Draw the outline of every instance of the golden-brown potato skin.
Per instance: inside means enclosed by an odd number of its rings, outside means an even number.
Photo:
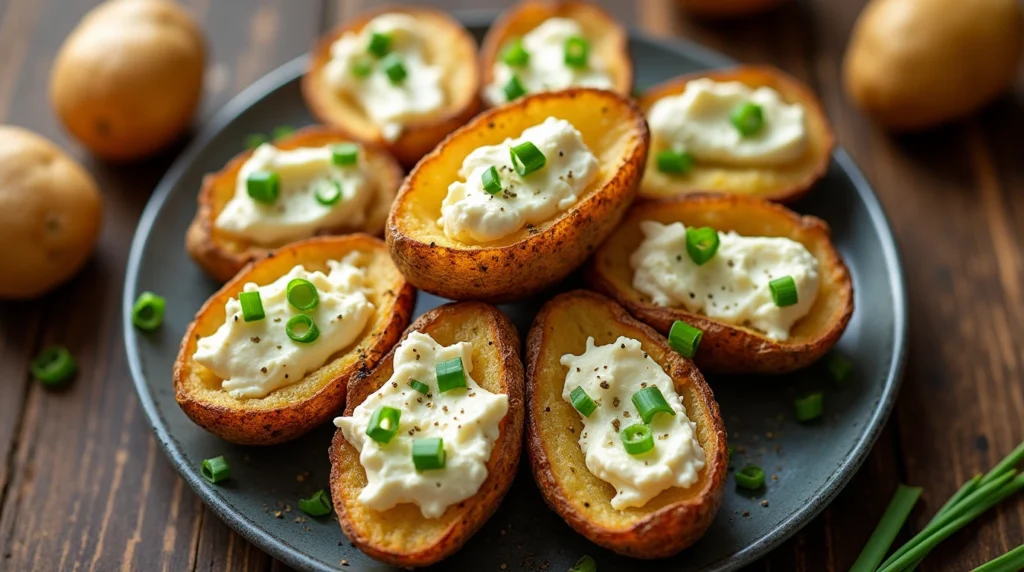
[[[576,0],[523,0],[505,11],[492,25],[484,39],[480,55],[482,87],[493,82],[494,65],[508,41],[526,34],[550,18],[558,17],[571,19],[579,23],[590,44],[591,53],[605,63],[612,81],[612,90],[626,97],[630,96],[633,84],[633,67],[628,50],[628,37],[626,29],[613,17],[599,7],[588,2]]]
[[[647,559],[667,557],[694,543],[709,527],[720,506],[726,479],[728,456],[724,425],[712,392],[693,363],[677,354],[656,331],[636,320],[612,300],[591,292],[578,290],[559,295],[545,305],[535,319],[527,340],[527,446],[534,475],[547,504],[578,532],[597,544],[630,557]],[[583,426],[575,409],[561,397],[567,369],[559,363],[561,356],[570,353],[578,355],[585,351],[587,336],[593,336],[597,345],[611,344],[621,335],[639,340],[644,350],[671,377],[691,420],[697,424],[696,434],[705,454],[705,464],[696,483],[688,488],[669,488],[641,507],[619,510],[612,508],[610,502],[615,493],[614,487],[588,471],[577,437]]]
[[[524,415],[523,374],[518,335],[512,323],[495,307],[476,302],[460,302],[435,308],[417,319],[406,332],[418,331],[431,335],[439,344],[450,345],[459,341],[473,341],[473,376],[485,390],[508,395],[508,411],[500,424],[500,431],[487,464],[488,476],[474,496],[447,509],[443,515],[435,519],[425,519],[416,505],[405,503],[382,512],[367,508],[358,501],[357,496],[367,483],[365,470],[360,463],[358,451],[347,442],[341,430],[336,431],[330,450],[331,466],[331,497],[345,536],[361,550],[377,560],[401,567],[419,567],[438,562],[456,552],[494,513],[511,484],[517,470],[521,447]],[[351,416],[354,409],[389,379],[393,372],[394,348],[370,373],[363,372],[349,387],[345,416]]]
[[[444,12],[423,7],[391,6],[364,14],[339,26],[318,41],[311,51],[309,67],[301,82],[303,96],[312,113],[323,123],[336,127],[352,139],[381,146],[391,152],[404,167],[411,167],[450,133],[476,114],[480,107],[478,96],[480,85],[479,69],[467,62],[477,61],[477,42],[462,25]],[[421,25],[430,28],[431,32],[426,38],[427,60],[443,68],[448,105],[435,115],[406,123],[400,136],[394,141],[385,140],[379,128],[363,111],[358,103],[346,97],[340,97],[324,78],[324,68],[330,59],[330,46],[345,33],[358,32],[372,19],[384,13],[404,13],[415,17]]]
[[[633,102],[612,92],[581,87],[531,95],[482,113],[452,135],[418,164],[402,185],[386,226],[386,238],[394,260],[408,280],[419,288],[446,298],[503,301],[525,297],[558,282],[576,268],[614,229],[634,199],[647,154],[649,136],[645,120]],[[465,157],[479,146],[499,144],[509,137],[518,137],[524,129],[543,122],[549,115],[567,120],[580,130],[585,144],[597,155],[601,169],[597,177],[572,207],[539,226],[525,228],[502,239],[482,244],[467,244],[448,238],[436,221],[450,182],[460,179],[458,173]]]
[[[704,372],[780,374],[806,367],[821,357],[836,343],[848,324],[854,308],[852,283],[849,272],[831,241],[828,225],[816,217],[799,215],[780,205],[737,195],[695,194],[680,198],[638,203],[611,237],[595,254],[588,266],[587,281],[594,289],[612,296],[635,316],[664,334],[668,333],[675,320],[682,320],[702,330],[703,337],[694,360]],[[771,340],[758,331],[690,313],[683,309],[654,305],[649,298],[633,288],[633,270],[628,259],[644,238],[638,224],[644,220],[654,220],[665,224],[678,221],[687,226],[709,226],[720,231],[734,231],[743,236],[781,236],[802,243],[818,261],[820,285],[817,298],[809,313],[794,325],[787,341]]]
[[[245,238],[221,231],[215,227],[215,221],[229,200],[235,195],[237,176],[242,166],[253,155],[251,149],[237,155],[222,170],[205,176],[197,200],[197,212],[186,234],[186,248],[193,259],[212,277],[224,283],[239,272],[245,265],[266,255],[272,249],[264,245],[258,245]],[[360,228],[343,227],[323,229],[322,234],[342,234],[352,232],[361,232],[378,236],[382,234],[387,216],[403,176],[402,169],[387,152],[372,145],[363,145],[360,151],[366,154],[368,176],[373,183],[374,200],[370,204],[366,221]],[[294,149],[302,147],[318,147],[352,140],[338,130],[318,126],[302,128],[291,135],[275,141],[274,145],[281,149]]]
[[[0,298],[24,299],[40,296],[77,273],[91,254],[99,236],[102,214],[101,196],[94,180],[79,164],[49,140],[19,127],[0,125],[0,245]]]
[[[1019,0],[977,0],[970,2],[951,2],[944,0],[873,0],[867,4],[854,26],[844,61],[844,79],[847,93],[862,109],[884,126],[894,131],[907,131],[925,128],[969,115],[1007,89],[1014,80],[1024,40],[1024,24]]]
[[[201,95],[205,64],[205,45],[200,26],[181,5],[170,0],[113,0],[101,4],[89,12],[64,42],[52,68],[50,82],[50,98],[55,111],[71,134],[96,155],[107,160],[126,161],[148,156],[177,139],[188,129]]]
[[[369,371],[394,345],[409,322],[415,301],[415,291],[404,279],[391,262],[382,240],[363,234],[309,238],[277,250],[248,266],[210,298],[197,313],[182,341],[173,374],[176,401],[191,420],[208,431],[230,442],[248,445],[271,445],[295,438],[332,418],[343,406],[348,383],[362,373]],[[375,307],[374,315],[358,343],[333,356],[330,361],[298,382],[272,392],[265,397],[239,400],[221,389],[221,381],[205,368],[192,360],[199,338],[211,335],[225,322],[224,306],[228,299],[237,295],[245,283],[269,284],[300,263],[307,268],[325,270],[327,260],[338,260],[354,250],[370,254],[368,271],[373,289],[368,296]]]
[[[783,101],[802,105],[805,110],[805,125],[808,136],[808,142],[804,155],[790,164],[759,167],[742,167],[695,162],[690,172],[682,176],[665,174],[658,171],[655,162],[656,154],[665,147],[657,138],[653,138],[647,168],[640,189],[640,198],[662,198],[696,192],[725,192],[755,196],[764,199],[790,203],[805,195],[827,170],[834,145],[834,135],[818,99],[809,88],[797,80],[777,69],[765,66],[741,66],[730,69],[694,73],[675,78],[651,88],[640,99],[640,106],[646,115],[655,102],[667,96],[681,94],[690,80],[708,78],[718,82],[737,81],[753,88],[769,87],[779,92]]]

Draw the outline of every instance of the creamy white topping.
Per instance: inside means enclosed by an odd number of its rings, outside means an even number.
[[[441,208],[442,216],[438,222],[448,237],[466,243],[495,241],[526,227],[544,222],[572,206],[598,173],[598,160],[585,144],[579,131],[569,121],[549,117],[542,123],[524,130],[520,137],[507,140],[498,145],[477,148],[466,157],[458,175],[465,180],[451,183]],[[546,166],[523,177],[517,174],[511,163],[510,148],[526,141],[532,142],[546,157]],[[493,195],[483,189],[482,175],[492,166],[496,167],[502,182],[503,191]]]
[[[639,225],[645,237],[629,260],[634,271],[633,286],[661,306],[682,307],[691,312],[762,331],[771,339],[786,340],[793,324],[810,312],[816,298],[819,284],[818,261],[801,243],[783,237],[745,237],[732,232],[718,233],[720,244],[714,258],[699,266],[688,255],[686,247],[686,228],[680,221],[666,225],[654,221],[643,221]],[[792,276],[797,288],[798,302],[781,308],[775,304],[769,286],[770,281],[787,275]]]
[[[442,68],[427,61],[426,39],[432,31],[425,29],[411,14],[387,13],[374,18],[357,33],[350,32],[343,35],[331,45],[331,57],[324,69],[324,76],[329,84],[341,94],[352,97],[378,126],[385,140],[394,141],[401,135],[404,125],[413,120],[431,115],[442,109],[446,102]],[[368,46],[373,32],[390,36],[390,54],[399,54],[407,75],[400,83],[393,83],[382,67],[380,60],[368,52]],[[353,73],[353,67],[370,63],[372,69],[366,77],[359,77]]]
[[[365,171],[365,160],[361,151],[357,165],[337,166],[332,164],[330,146],[284,150],[267,143],[258,147],[240,169],[237,177],[235,193],[215,220],[215,227],[260,244],[275,245],[310,237],[322,229],[340,227],[357,227],[363,224],[372,193]],[[247,180],[249,175],[260,171],[276,172],[280,179],[279,198],[272,204],[259,203],[247,193]],[[331,205],[324,205],[317,201],[315,193],[320,186],[338,184],[342,190],[342,199]]]
[[[585,352],[579,356],[568,354],[561,357],[561,364],[568,368],[562,395],[568,403],[572,403],[571,392],[581,386],[597,406],[588,418],[580,414],[584,426],[579,441],[588,468],[594,475],[611,484],[617,492],[611,501],[612,507],[619,510],[632,507],[641,507],[664,490],[673,487],[687,488],[698,480],[698,474],[705,464],[704,453],[696,437],[696,424],[688,419],[681,397],[676,393],[672,379],[643,350],[638,340],[620,336],[613,344],[596,346],[592,337],[588,338]],[[675,414],[659,413],[650,421],[655,446],[651,451],[637,455],[628,454],[619,434],[626,427],[643,422],[631,398],[636,392],[651,386],[657,387]]]
[[[803,154],[807,141],[807,136],[804,121],[805,109],[799,104],[786,104],[777,91],[768,87],[751,88],[740,82],[719,82],[706,78],[689,81],[683,93],[662,98],[653,105],[648,114],[648,121],[653,136],[663,146],[690,153],[697,160],[744,166],[777,165],[793,161]],[[730,120],[733,109],[746,102],[752,102],[762,107],[764,123],[761,130],[750,136],[743,136]]]
[[[369,286],[362,252],[353,252],[340,261],[327,260],[328,274],[318,271],[308,272],[301,264],[269,284],[260,286],[251,282],[244,284],[242,292],[259,291],[265,315],[263,320],[245,322],[238,297],[231,297],[225,305],[225,321],[213,335],[199,339],[193,359],[223,380],[221,388],[237,399],[263,397],[275,390],[298,382],[311,372],[323,366],[333,354],[345,349],[357,340],[374,312],[374,307],[365,294]],[[319,303],[313,310],[303,312],[311,317],[319,330],[319,337],[311,343],[294,342],[286,333],[286,325],[289,319],[301,312],[286,300],[286,285],[295,278],[302,278],[312,283],[318,291]]]
[[[359,494],[358,501],[373,509],[383,511],[402,503],[416,503],[425,518],[439,518],[448,507],[476,494],[488,474],[486,464],[500,432],[500,423],[509,408],[507,395],[492,393],[480,387],[470,375],[473,369],[471,342],[461,342],[448,346],[439,345],[430,335],[414,331],[395,349],[394,372],[388,381],[354,410],[352,416],[335,418],[335,425],[341,429],[347,441],[360,451],[360,462],[366,471],[368,484]],[[412,457],[412,443],[415,438],[442,438],[446,455],[445,468],[417,472]],[[382,405],[400,409],[399,432],[386,444],[381,444],[365,434],[372,414]],[[439,393],[435,368],[436,364],[457,357],[462,359],[467,387]],[[414,390],[408,383],[415,379],[430,387],[426,395]]]

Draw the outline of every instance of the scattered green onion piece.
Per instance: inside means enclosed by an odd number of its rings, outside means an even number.
[[[897,489],[892,499],[878,524],[861,553],[850,569],[850,572],[874,572],[882,561],[917,501],[922,491],[920,487],[911,487],[901,484]]]
[[[278,198],[280,191],[280,177],[276,172],[262,171],[258,171],[249,175],[246,181],[246,187],[248,195],[255,201],[265,204],[273,204]]]
[[[633,394],[631,400],[645,424],[649,424],[657,413],[664,412],[674,417],[675,411],[670,407],[660,389],[656,386],[650,386],[640,390]]]
[[[579,69],[586,68],[588,63],[589,51],[590,46],[586,39],[578,36],[573,36],[566,39],[564,46],[564,62],[567,67]]]
[[[1024,569],[1024,544],[1021,545],[994,559],[974,569],[972,572],[1017,572]]]
[[[248,135],[245,139],[245,147],[250,150],[253,150],[265,143],[269,142],[269,139],[265,135],[258,133]]]
[[[710,227],[704,227],[698,228],[688,227],[686,230],[686,247],[688,255],[696,265],[701,266],[711,260],[717,252],[720,242],[719,236],[717,231]]]
[[[546,156],[531,142],[527,141],[510,148],[510,154],[513,167],[520,176],[525,176],[544,167],[546,163]]]
[[[387,406],[381,406],[376,409],[371,416],[366,430],[366,434],[375,441],[382,444],[388,444],[397,433],[399,429],[401,412],[399,409]]]
[[[387,56],[381,63],[382,68],[385,73],[393,85],[398,85],[404,82],[408,74],[400,55],[396,53],[394,53]]]
[[[314,197],[317,202],[324,206],[332,206],[336,204],[341,200],[343,193],[340,181],[332,179],[322,180],[316,185],[314,192]]]
[[[597,565],[595,560],[590,555],[584,555],[576,561],[576,563],[570,568],[568,572],[597,572]]]
[[[164,298],[152,292],[147,291],[141,293],[133,305],[132,310],[132,321],[135,326],[142,330],[149,332],[155,331],[162,323],[165,311],[166,301]]]
[[[379,58],[383,57],[389,53],[391,48],[391,36],[383,33],[373,32],[367,47],[367,52]]]
[[[364,59],[358,59],[352,63],[351,70],[352,75],[357,78],[362,79],[369,77],[373,69],[373,64],[371,61]]]
[[[831,378],[836,385],[841,387],[847,380],[853,369],[853,363],[846,357],[834,350],[825,356],[825,366]]]
[[[301,343],[313,343],[319,336],[319,331],[313,319],[307,315],[303,314],[298,314],[289,319],[286,325],[286,333],[291,340]],[[300,334],[295,332],[296,326],[303,326],[306,331]]]
[[[429,393],[429,386],[422,382],[414,379],[408,382],[408,384],[412,389],[425,395]]]
[[[457,357],[438,363],[435,367],[439,393],[445,393],[454,389],[466,388],[467,386],[462,358]]]
[[[295,128],[286,125],[282,125],[277,127],[272,130],[271,135],[271,139],[276,140],[274,141],[290,136],[295,132]]]
[[[646,424],[638,423],[627,427],[620,432],[620,437],[627,453],[631,455],[639,455],[648,452],[654,448],[654,442],[652,430]]]
[[[656,158],[656,165],[659,172],[670,174],[685,174],[691,170],[693,162],[693,156],[685,151],[667,150],[662,150],[657,153]]]
[[[793,400],[796,417],[799,422],[809,422],[821,417],[823,412],[823,396],[821,392],[813,392]]]
[[[738,486],[745,489],[752,490],[756,490],[761,489],[764,485],[765,475],[763,469],[755,465],[747,465],[735,472],[735,479]]]
[[[298,504],[300,509],[310,516],[317,517],[326,516],[332,512],[331,500],[324,490],[319,490],[307,499],[300,499]]]
[[[796,285],[793,277],[788,275],[769,281],[769,287],[774,303],[779,307],[785,307],[793,305],[798,302],[798,294]]]
[[[75,373],[77,369],[76,361],[67,349],[62,346],[50,346],[41,351],[30,363],[30,371],[33,377],[48,387],[54,387],[62,384],[69,380]]]
[[[238,299],[240,303],[243,315],[243,321],[248,322],[258,321],[265,318],[265,313],[259,291],[244,291],[239,292]]]
[[[513,75],[506,83],[503,87],[503,91],[506,97],[506,101],[512,101],[528,93],[521,83],[517,76]]]
[[[502,184],[496,166],[491,166],[483,173],[481,177],[483,189],[491,195],[499,194],[502,190]]]
[[[699,329],[681,320],[676,320],[672,326],[668,338],[670,346],[678,353],[686,358],[693,358],[697,351],[702,340],[703,332]]]
[[[223,455],[212,458],[203,460],[201,466],[201,473],[204,478],[211,483],[216,484],[230,478],[231,474],[230,466],[228,464]]]
[[[348,142],[333,145],[331,146],[332,164],[336,166],[349,166],[354,165],[358,162],[359,146],[355,143]]]
[[[580,385],[571,392],[570,397],[573,407],[585,417],[589,417],[592,412],[596,409],[596,405],[586,392]]]
[[[528,65],[530,58],[529,52],[525,50],[521,38],[515,38],[508,43],[501,53],[501,60],[507,65],[511,67],[519,67]]]
[[[296,278],[288,282],[286,289],[286,298],[290,304],[300,310],[306,311],[314,309],[318,305],[319,301],[318,291],[312,283],[305,279],[300,278]]]
[[[412,453],[414,465],[417,471],[421,471],[439,469],[444,469],[446,462],[446,454],[443,439],[439,438],[418,438],[413,440],[412,449]]]
[[[742,136],[747,137],[754,135],[762,129],[764,124],[763,110],[761,106],[751,102],[745,102],[736,106],[732,111],[730,115],[730,119],[732,123]]]

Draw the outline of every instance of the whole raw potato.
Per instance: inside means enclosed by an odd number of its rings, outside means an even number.
[[[80,269],[92,252],[100,231],[102,203],[95,181],[81,166],[50,141],[22,128],[0,125],[0,298],[31,298],[42,294],[68,279]]]
[[[1022,47],[1022,17],[1018,0],[872,0],[856,22],[846,54],[844,72],[846,89],[850,97],[871,116],[890,129],[902,131],[924,128],[968,115],[1003,92],[1013,80]]]
[[[50,94],[52,105],[68,130],[96,155],[109,160],[131,160],[151,154],[175,140],[189,127],[202,91],[205,51],[201,29],[187,12],[172,0],[111,0],[90,11],[64,42],[51,71]]]

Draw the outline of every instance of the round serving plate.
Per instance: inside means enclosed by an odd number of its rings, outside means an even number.
[[[674,558],[640,563],[595,546],[576,533],[545,505],[524,459],[515,482],[497,512],[460,552],[436,567],[440,569],[513,570],[566,570],[582,553],[594,556],[602,572],[637,570],[685,572],[734,570],[759,558],[804,526],[833,499],[862,463],[894,404],[906,349],[906,314],[903,278],[891,230],[873,191],[845,152],[837,150],[827,175],[794,209],[823,218],[832,226],[833,239],[853,274],[856,311],[837,348],[857,364],[852,379],[842,388],[832,388],[821,370],[814,368],[781,377],[709,377],[728,429],[734,467],[756,462],[770,477],[765,490],[751,494],[736,488],[731,474],[719,515],[701,540]],[[229,444],[193,425],[176,405],[170,376],[180,340],[195,312],[219,286],[195,265],[184,250],[184,235],[196,209],[196,197],[203,175],[216,170],[241,150],[245,136],[284,124],[297,126],[314,123],[300,96],[299,80],[307,64],[304,56],[281,66],[241,93],[210,121],[164,177],[141,217],[128,264],[123,306],[126,350],[138,395],[159,442],[177,470],[214,513],[250,541],[283,562],[300,570],[337,570],[344,559],[348,570],[390,570],[356,550],[343,536],[334,516],[317,519],[302,516],[296,501],[318,489],[328,489],[329,469],[327,451],[334,428],[329,424],[297,440],[273,447],[246,447]],[[678,74],[732,64],[729,59],[687,42],[656,40],[633,31],[629,47],[635,63],[637,86],[648,86]],[[156,291],[167,298],[167,316],[159,332],[147,334],[132,328],[130,308],[139,291]],[[792,417],[792,400],[801,390],[824,389],[828,414],[819,422],[801,426]],[[231,462],[233,478],[224,485],[209,485],[200,475],[201,460],[223,454]],[[547,295],[501,307],[515,322],[523,336]],[[461,19],[479,39],[495,15],[475,14]],[[416,316],[444,301],[420,292]]]

